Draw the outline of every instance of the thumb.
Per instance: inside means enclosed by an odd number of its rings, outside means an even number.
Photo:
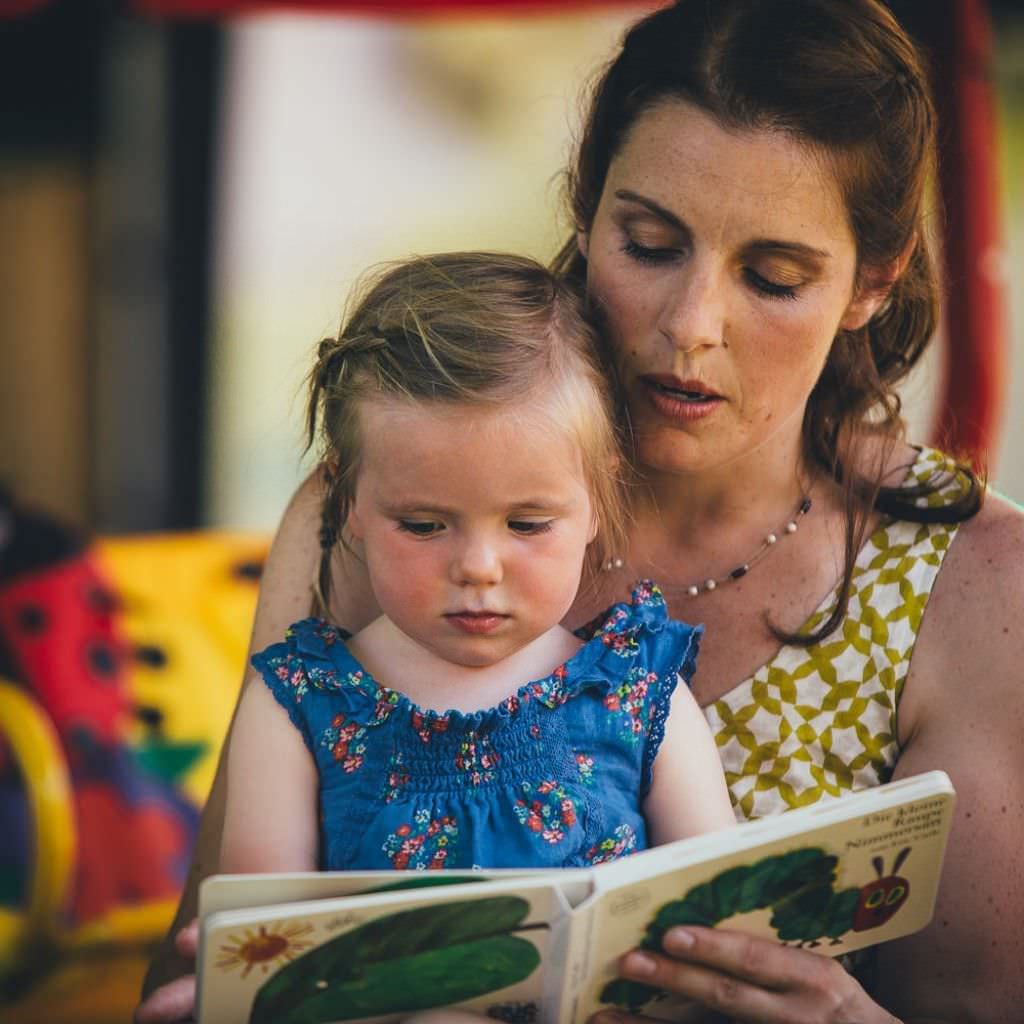
[[[157,988],[136,1009],[133,1019],[133,1024],[176,1024],[194,1021],[196,986],[196,975],[186,975]]]

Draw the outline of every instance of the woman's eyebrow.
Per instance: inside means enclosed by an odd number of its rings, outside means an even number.
[[[620,200],[635,203],[642,206],[659,218],[678,230],[688,232],[688,228],[680,218],[653,200],[627,189],[617,189],[614,194]]]
[[[791,256],[803,260],[818,261],[832,259],[832,254],[826,250],[816,248],[800,242],[767,238],[753,239],[746,247],[748,251],[771,254],[775,253],[785,256]]]
[[[818,261],[832,259],[832,253],[800,242],[769,238],[759,238],[751,241],[745,248],[751,252],[774,253],[793,257],[804,260]],[[640,205],[664,222],[681,232],[689,233],[690,229],[679,217],[652,199],[628,189],[617,189],[614,194],[620,200]]]

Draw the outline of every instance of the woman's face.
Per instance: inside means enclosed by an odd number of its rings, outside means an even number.
[[[580,234],[580,246],[588,261],[588,284],[603,310],[619,364],[636,435],[640,463],[651,470],[682,474],[724,467],[768,446],[784,458],[798,455],[804,408],[839,327],[859,327],[879,307],[881,295],[855,295],[856,248],[835,179],[826,164],[801,144],[778,132],[730,132],[701,110],[682,100],[668,100],[639,116],[612,164],[590,232]]]

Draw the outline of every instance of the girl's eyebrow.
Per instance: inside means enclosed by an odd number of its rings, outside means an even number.
[[[752,239],[746,247],[749,251],[775,253],[791,256],[805,260],[831,260],[831,253],[800,242],[768,238]],[[691,230],[679,217],[652,199],[627,189],[617,189],[614,194],[618,199],[640,205],[673,228],[689,235]]]
[[[440,515],[452,517],[459,515],[459,510],[441,505],[413,501],[396,503],[390,502],[381,505],[381,510],[385,515],[397,517],[405,515]],[[510,508],[524,515],[558,514],[567,512],[573,503],[538,496],[518,501]]]

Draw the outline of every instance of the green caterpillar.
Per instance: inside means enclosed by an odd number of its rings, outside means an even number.
[[[907,847],[896,856],[892,876],[883,879],[881,857],[872,858],[879,878],[863,887],[835,891],[837,857],[819,848],[806,848],[764,858],[751,865],[732,868],[689,890],[683,898],[665,904],[658,909],[638,947],[660,952],[665,931],[677,925],[713,926],[735,915],[768,907],[773,911],[769,922],[782,942],[816,947],[824,938],[837,945],[841,936],[850,931],[863,931],[883,924],[899,909],[909,896],[909,881],[895,875],[911,850]],[[638,1013],[648,1003],[666,994],[658,988],[619,978],[603,987],[600,1000]]]

